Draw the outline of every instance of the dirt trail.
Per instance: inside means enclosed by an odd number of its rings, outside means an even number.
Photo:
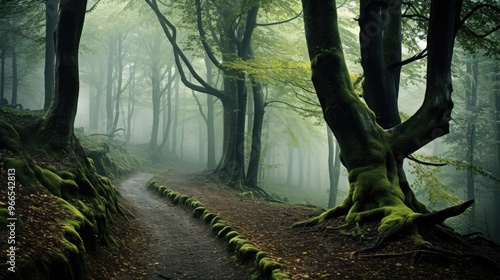
[[[227,251],[227,244],[220,240],[210,233],[208,226],[193,218],[190,211],[178,206],[174,206],[166,200],[156,197],[153,192],[147,190],[146,183],[153,175],[143,173],[138,174],[119,184],[118,188],[125,202],[134,206],[134,213],[136,220],[144,230],[137,233],[146,237],[149,242],[140,249],[149,257],[148,262],[154,264],[154,271],[149,272],[143,279],[206,279],[248,279],[247,269],[231,261]]]

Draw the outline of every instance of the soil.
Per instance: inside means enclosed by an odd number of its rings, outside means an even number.
[[[190,196],[200,201],[212,212],[218,213],[226,222],[249,239],[260,249],[267,252],[272,259],[288,266],[287,273],[295,279],[500,279],[500,246],[484,242],[475,243],[472,251],[464,245],[439,236],[429,230],[421,230],[422,236],[435,246],[444,249],[441,253],[419,250],[413,246],[407,235],[402,235],[388,241],[384,247],[373,252],[355,255],[356,251],[370,245],[377,227],[376,223],[363,225],[363,229],[368,232],[361,238],[352,236],[348,230],[337,229],[344,224],[342,217],[328,221],[320,226],[304,228],[289,228],[294,223],[318,215],[318,210],[300,206],[275,203],[245,198],[233,190],[218,186],[205,179],[205,175],[170,171],[157,180],[163,185],[170,189]],[[191,211],[179,206],[173,206],[166,200],[157,197],[144,186],[151,175],[139,174],[119,185],[123,205],[136,217],[128,221],[118,216],[113,231],[121,245],[119,250],[106,249],[102,257],[89,259],[92,279],[248,279],[248,268],[231,261],[226,249],[227,244],[216,238],[205,223],[193,218]],[[487,257],[495,264],[496,268],[489,262],[475,256]]]
[[[173,205],[166,200],[155,196],[153,192],[146,189],[146,184],[153,174],[137,174],[117,186],[120,192],[125,208],[129,209],[134,218],[128,223],[123,220],[115,224],[115,231],[119,232],[117,239],[120,244],[119,256],[117,261],[112,261],[111,258],[116,258],[117,252],[111,249],[107,251],[104,258],[91,260],[91,267],[100,267],[91,271],[91,279],[191,279],[195,280],[204,279],[247,279],[249,274],[246,267],[231,260],[226,248],[227,244],[210,233],[209,226],[192,218],[191,211]]]

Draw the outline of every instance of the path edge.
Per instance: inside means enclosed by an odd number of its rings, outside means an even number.
[[[164,197],[169,200],[175,205],[184,205],[191,209],[195,218],[202,220],[210,225],[212,232],[216,234],[218,238],[224,238],[228,244],[228,249],[233,256],[233,260],[243,263],[253,263],[254,272],[249,279],[291,280],[289,275],[283,271],[287,266],[270,258],[267,253],[259,249],[248,239],[235,230],[232,226],[222,219],[223,218],[211,211],[201,202],[191,197],[172,190],[160,184],[156,181],[156,177],[152,177],[147,184],[147,188],[152,190],[160,197]]]

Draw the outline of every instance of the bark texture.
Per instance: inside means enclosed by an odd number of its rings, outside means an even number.
[[[83,29],[87,0],[77,1],[61,0],[59,11],[59,19],[55,34],[56,52],[55,95],[49,108],[42,121],[42,130],[47,134],[56,136],[63,144],[67,144],[74,136],[74,122],[76,114],[79,92],[78,52],[81,34]]]
[[[345,215],[347,223],[357,224],[371,220],[380,220],[379,236],[374,243],[376,247],[389,236],[406,229],[410,229],[414,242],[418,245],[429,245],[418,235],[418,226],[438,224],[447,218],[462,213],[473,201],[466,202],[458,206],[449,208],[436,212],[429,212],[426,207],[417,200],[407,181],[402,167],[404,158],[434,139],[448,133],[450,115],[453,104],[451,100],[452,85],[450,72],[455,30],[458,22],[462,2],[458,0],[440,1],[432,1],[428,37],[428,52],[427,83],[425,100],[418,112],[405,122],[389,130],[385,130],[377,124],[377,116],[359,98],[353,89],[345,62],[337,24],[336,1],[303,0],[305,30],[312,71],[312,80],[327,123],[337,138],[341,151],[342,162],[348,170],[349,192],[340,205],[310,220],[299,223],[295,226],[312,225],[335,216]],[[381,75],[388,74],[381,71]]]

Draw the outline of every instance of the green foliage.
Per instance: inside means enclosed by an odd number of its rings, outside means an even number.
[[[410,172],[411,174],[415,175],[415,179],[413,183],[412,187],[417,195],[420,193],[422,194],[426,193],[430,206],[442,206],[444,202],[446,206],[463,202],[455,195],[453,195],[453,189],[449,186],[442,182],[439,175],[442,175],[443,170],[440,167],[424,165],[410,161],[409,163],[412,168]]]
[[[444,167],[424,165],[411,161],[409,163],[412,168],[411,173],[416,176],[413,187],[417,192],[421,191],[425,192],[431,205],[437,206],[444,202],[449,205],[461,203],[463,201],[453,194],[457,192],[457,187],[452,187],[444,183],[441,179],[443,177]],[[433,156],[418,154],[417,158],[426,162],[441,164],[446,165],[459,171],[464,171],[469,170],[476,174],[497,182],[500,182],[500,178],[498,178],[483,168],[473,165],[461,160],[452,159],[442,156]]]

